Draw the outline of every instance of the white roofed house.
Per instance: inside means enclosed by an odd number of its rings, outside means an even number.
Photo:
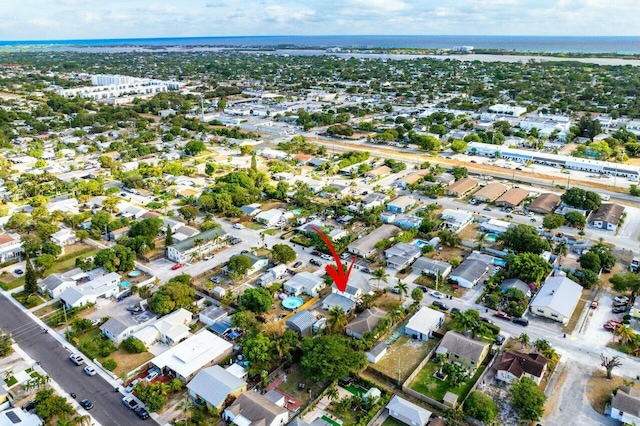
[[[214,365],[218,363],[233,352],[233,345],[225,340],[205,329],[202,330],[190,338],[172,347],[154,358],[149,363],[161,369],[163,373],[186,382],[192,379],[198,371],[207,366]]]
[[[275,404],[257,392],[243,392],[236,399],[229,407],[225,409],[222,415],[223,419],[238,426],[279,426],[287,424],[289,420],[289,414],[288,410]]]
[[[432,332],[438,330],[444,323],[445,316],[443,312],[426,307],[423,307],[414,314],[405,327],[405,332],[410,338],[424,341],[431,337]]]
[[[473,221],[473,214],[470,212],[461,210],[444,209],[440,217],[445,221],[444,224],[447,228],[455,232],[459,232],[463,229]]]
[[[531,302],[529,310],[534,314],[555,320],[564,324],[568,323],[582,295],[583,287],[566,277],[560,276],[548,278],[535,296]]]
[[[421,257],[416,260],[412,266],[412,269],[414,273],[430,276],[436,276],[439,274],[442,279],[446,278],[450,273],[452,269],[451,265],[447,262],[439,261],[441,260],[432,259],[424,257]]]
[[[188,325],[193,321],[193,315],[191,312],[181,308],[174,312],[165,316],[159,318],[144,328],[134,333],[134,337],[143,342],[146,346],[150,346],[156,342],[160,342],[172,346],[185,340],[191,336],[190,330]]]
[[[75,287],[78,280],[86,276],[86,275],[79,267],[72,270],[61,274],[56,273],[51,274],[44,279],[38,281],[39,292],[42,294],[47,294],[54,299],[58,298],[66,289]]]
[[[384,251],[388,268],[389,267],[397,270],[401,270],[409,266],[423,254],[421,248],[408,243],[401,242]]]
[[[67,245],[70,245],[76,242],[76,236],[75,231],[65,228],[51,235],[50,239],[54,243],[59,246],[63,247]]]
[[[308,272],[304,271],[295,275],[283,284],[283,290],[287,293],[296,296],[302,294],[306,294],[313,297],[317,295],[318,291],[324,286],[324,282],[322,278]]]
[[[224,403],[230,395],[236,397],[247,390],[247,383],[243,380],[235,376],[218,365],[201,370],[188,384],[187,387],[190,396],[197,405],[203,405],[216,408],[219,412],[223,407]]]
[[[351,312],[354,308],[356,303],[362,295],[362,291],[361,289],[348,284],[344,292],[340,291],[334,284],[332,287],[332,293],[323,299],[322,304],[322,309],[329,310],[336,306],[342,308],[345,313]]]
[[[132,205],[123,210],[120,214],[122,217],[136,219],[136,220],[141,218],[142,216],[148,212],[149,211],[145,209],[137,206]]]
[[[385,224],[374,230],[370,233],[354,241],[348,245],[347,249],[349,252],[366,258],[372,256],[379,251],[375,247],[376,243],[383,239],[387,239],[399,232],[399,228],[393,225]]]
[[[389,416],[407,425],[416,426],[425,426],[428,422],[431,416],[431,412],[396,395],[395,395],[386,406]]]
[[[269,209],[271,210],[262,211],[254,216],[254,221],[262,224],[267,227],[276,226],[280,221],[283,216],[283,212],[278,209]]]
[[[7,262],[19,258],[23,250],[21,244],[21,237],[17,234],[14,235],[5,233],[0,233],[0,263]]]
[[[484,255],[480,253],[474,252],[466,258],[459,266],[450,273],[449,279],[456,281],[459,286],[466,288],[471,288],[478,283],[481,278],[487,271],[491,263],[490,256]]]
[[[45,207],[50,214],[56,211],[59,211],[63,213],[67,213],[78,214],[79,212],[78,205],[78,200],[74,198],[69,198],[60,200],[50,201]]]
[[[60,294],[60,300],[69,307],[77,307],[95,303],[98,297],[107,298],[116,296],[119,291],[119,285],[121,281],[121,276],[115,272],[99,275],[99,269],[91,271],[87,274],[90,280],[85,283],[78,286],[68,288]]]
[[[268,269],[265,273],[258,278],[257,284],[262,287],[266,287],[271,285],[275,281],[280,279],[284,276],[287,271],[287,268],[285,264],[278,264],[273,267]]]
[[[226,233],[220,228],[213,228],[174,244],[167,248],[167,258],[175,262],[182,263],[188,263],[202,254],[207,253],[226,244],[223,237]]]

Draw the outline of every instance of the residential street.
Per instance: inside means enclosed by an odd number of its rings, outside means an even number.
[[[144,423],[135,414],[124,407],[121,400],[123,395],[114,391],[114,385],[102,378],[100,374],[91,377],[83,372],[83,368],[72,363],[69,358],[70,352],[52,335],[43,333],[40,325],[17,307],[9,300],[7,295],[4,293],[0,295],[0,326],[11,333],[13,338],[23,351],[33,359],[41,362],[41,368],[47,372],[67,393],[76,392],[78,401],[86,397],[94,403],[94,407],[89,413],[103,426],[128,426],[133,424]],[[147,419],[148,424],[156,424],[152,419]]]

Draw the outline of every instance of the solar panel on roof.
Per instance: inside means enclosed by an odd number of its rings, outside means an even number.
[[[15,412],[9,411],[11,412],[6,412],[4,413],[10,421],[14,424],[16,424],[21,423],[21,419],[19,418]]]

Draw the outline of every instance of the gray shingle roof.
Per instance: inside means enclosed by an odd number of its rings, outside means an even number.
[[[400,417],[401,420],[406,421],[410,421],[412,425],[418,425],[422,426],[427,423],[432,413],[431,412],[396,395],[390,401],[387,405],[389,412],[397,413],[399,416],[392,415],[392,417]]]
[[[216,407],[220,406],[231,392],[240,389],[246,385],[246,383],[218,365],[202,370],[191,380],[187,386],[190,391],[194,392],[200,397],[212,405]]]
[[[172,247],[181,252],[187,251],[195,246],[195,242],[197,239],[200,240],[208,241],[226,234],[225,231],[220,228],[214,228],[203,232],[179,242],[172,245]]]
[[[361,335],[366,332],[370,332],[375,328],[382,318],[384,318],[387,314],[387,312],[383,310],[376,307],[373,307],[366,310],[358,316],[348,324],[347,329]]]
[[[454,331],[449,331],[444,336],[439,346],[441,348],[445,348],[448,353],[455,354],[463,358],[471,360],[478,364],[481,360],[480,358],[488,344],[484,342],[479,341],[468,338],[461,334]]]

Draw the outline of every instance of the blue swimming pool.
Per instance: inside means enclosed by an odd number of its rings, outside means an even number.
[[[282,301],[282,306],[286,309],[290,310],[294,310],[298,308],[303,305],[304,302],[302,298],[298,297],[289,297]]]
[[[128,281],[124,281],[120,283],[120,287],[124,287],[125,288],[131,286],[131,283]]]
[[[498,239],[499,236],[497,234],[491,233],[489,233],[485,235],[484,239],[489,242],[493,243],[494,242]]]
[[[141,275],[141,271],[137,270],[135,270],[131,272],[127,275],[130,277],[136,277],[140,275]]]
[[[421,248],[429,244],[427,241],[421,240],[416,240],[413,244],[418,247]]]
[[[493,262],[495,265],[502,266],[502,267],[506,266],[506,261],[502,259],[497,258],[493,258]]]

